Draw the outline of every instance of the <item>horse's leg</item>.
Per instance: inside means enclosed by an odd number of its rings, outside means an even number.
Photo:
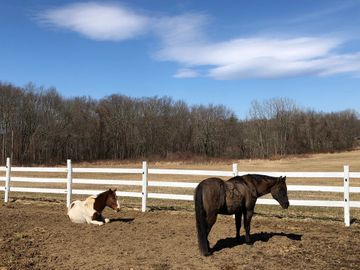
[[[241,212],[238,212],[236,213],[235,214],[236,231],[236,238],[239,243],[240,241],[240,234],[241,222],[241,218],[242,214]]]
[[[86,219],[87,223],[101,226],[102,224],[103,226],[104,222],[96,220],[93,220],[92,217],[87,217]]]
[[[246,244],[251,244],[250,237],[250,227],[251,221],[253,214],[253,209],[245,209],[243,213],[244,215],[244,225],[246,234],[245,236],[245,240]]]
[[[105,223],[101,221],[91,220],[90,223],[95,225],[99,225],[100,226],[105,224]]]
[[[107,218],[103,218],[105,217],[101,214],[101,221],[105,223],[109,223],[110,221],[111,220]]]
[[[98,225],[100,226],[105,224],[105,221],[102,215],[98,212],[94,212],[93,216],[92,217],[88,217],[87,219],[87,223]]]
[[[207,213],[207,232],[206,239],[207,239],[212,227],[215,223],[217,218],[217,212],[213,211]],[[208,244],[208,249],[210,252],[210,245],[208,240],[207,240]]]

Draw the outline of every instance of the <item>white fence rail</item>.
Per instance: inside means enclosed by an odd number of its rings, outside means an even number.
[[[193,195],[172,194],[158,193],[148,193],[148,187],[165,187],[188,188],[194,189],[199,183],[162,181],[148,181],[148,174],[161,175],[185,175],[230,177],[254,172],[242,171],[238,171],[237,164],[233,164],[231,171],[199,170],[150,169],[145,161],[142,164],[142,168],[135,169],[117,168],[72,168],[71,160],[67,160],[67,168],[31,167],[11,167],[10,159],[8,158],[6,162],[6,167],[0,167],[0,173],[5,171],[5,177],[0,177],[0,181],[5,181],[5,185],[0,187],[0,191],[5,191],[4,202],[8,202],[10,191],[15,192],[66,194],[66,198],[67,206],[69,206],[73,194],[80,195],[96,195],[104,190],[84,189],[73,189],[73,184],[82,184],[108,186],[137,186],[141,187],[141,192],[117,192],[118,196],[142,198],[142,212],[146,211],[147,200],[149,198],[193,201]],[[342,179],[344,185],[340,186],[289,185],[288,186],[288,191],[323,192],[330,192],[343,193],[344,197],[343,201],[323,200],[290,200],[290,205],[295,206],[339,207],[344,209],[344,220],[345,226],[350,226],[350,208],[360,208],[360,201],[350,201],[350,193],[360,193],[360,187],[350,187],[350,178],[360,178],[360,172],[349,172],[349,166],[344,166],[344,172],[256,172],[258,174],[264,174],[274,176],[287,176],[287,178],[335,178]],[[90,179],[80,178],[74,178],[72,173],[134,174],[138,174],[141,179],[137,180]],[[12,172],[41,172],[62,173],[67,178],[14,177],[10,176]],[[11,187],[11,182],[46,183],[55,183],[66,184],[66,188],[57,188]],[[256,203],[267,205],[277,205],[278,203],[272,199],[258,199]]]

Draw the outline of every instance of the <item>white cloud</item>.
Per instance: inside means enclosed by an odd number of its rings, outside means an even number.
[[[183,45],[197,43],[197,44],[202,43],[203,40],[206,40],[206,36],[203,32],[203,29],[207,24],[208,19],[206,15],[200,14],[194,14],[190,13],[171,17],[161,17],[156,20],[153,25],[154,31],[159,37],[164,46],[177,46],[181,44]]]
[[[331,49],[336,48],[340,42],[333,39],[306,38],[285,39],[263,38],[250,38],[236,39],[224,42],[214,43],[207,42],[187,44],[175,44],[162,48],[158,55],[163,60],[171,60],[190,65],[213,65],[218,66],[234,64],[247,65],[257,59],[264,59],[286,61],[306,60],[327,55]],[[268,61],[262,61],[264,64]]]
[[[179,69],[174,75],[173,77],[176,78],[192,78],[199,77],[199,73],[196,70],[185,68],[181,69]]]
[[[340,38],[320,37],[309,37],[305,36],[292,38],[286,37],[272,37],[262,36],[232,39],[220,42],[212,42],[206,39],[203,28],[206,24],[206,18],[202,15],[197,17],[193,14],[190,18],[185,16],[177,18],[175,26],[161,29],[162,46],[156,55],[158,60],[176,62],[188,68],[198,68],[207,69],[207,76],[214,79],[225,80],[230,80],[256,78],[274,78],[304,76],[328,76],[343,73],[360,74],[359,60],[359,53],[343,54],[335,52],[347,41]],[[174,77],[179,77],[177,72]]]
[[[247,57],[244,59],[219,65],[209,69],[209,76],[215,79],[229,80],[236,79],[259,78],[279,78],[286,77],[309,76],[329,76],[339,74],[360,74],[360,53],[346,54],[337,54],[332,52],[337,46],[333,47],[323,53],[320,51],[316,53],[310,49],[300,48],[300,50],[308,51],[310,55],[298,53],[296,57],[292,57],[292,52],[297,52],[295,48],[285,46],[278,53],[284,52],[279,58],[277,52],[271,53],[267,53],[265,56],[259,52],[259,56]]]
[[[351,73],[355,75],[356,76],[360,76],[360,53],[358,52],[359,53],[345,54],[333,55],[324,59],[317,60],[319,61],[318,65],[327,67],[329,67],[324,69],[318,74],[321,76],[329,76],[342,73]]]
[[[170,17],[164,17],[151,18],[119,5],[98,3],[83,3],[70,5],[46,11],[39,16],[41,21],[54,26],[68,29],[79,33],[89,38],[97,40],[110,40],[119,41],[134,38],[145,33],[152,33],[157,37],[160,45],[153,55],[157,61],[169,61],[178,63],[180,68],[172,77],[179,78],[191,78],[203,76],[221,80],[230,80],[254,78],[275,78],[305,76],[330,76],[338,74],[350,74],[360,76],[360,52],[348,53],[347,54],[338,52],[347,41],[338,37],[294,36],[290,37],[258,36],[232,39],[214,42],[210,40],[206,34],[210,20],[206,14],[191,13]],[[202,74],[196,71],[202,69]]]
[[[148,18],[138,14],[122,6],[113,4],[83,3],[78,4],[73,4],[54,9],[48,10],[38,16],[40,21],[53,26],[65,28],[79,33],[89,38],[97,40],[111,40],[118,41],[133,38],[139,35],[147,28]]]

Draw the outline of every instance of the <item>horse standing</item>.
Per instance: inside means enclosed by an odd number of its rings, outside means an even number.
[[[117,199],[116,193],[116,189],[112,190],[110,189],[106,191],[95,196],[91,196],[83,201],[77,200],[71,203],[68,209],[68,215],[71,221],[75,223],[89,223],[98,225],[102,225],[109,222],[110,220],[103,217],[102,212],[106,206],[110,207],[117,212],[120,211],[120,205]]]
[[[216,221],[218,214],[232,215],[235,214],[236,232],[236,238],[240,242],[240,232],[242,215],[244,216],[245,240],[247,244],[251,244],[250,237],[250,224],[257,198],[270,192],[275,200],[286,210],[289,206],[286,183],[286,177],[281,177],[277,178],[264,175],[250,174],[242,176],[237,176],[225,181],[219,178],[209,178],[202,181],[195,190],[194,199],[195,205],[196,223],[199,247],[201,254],[207,256],[211,254],[208,240],[208,236],[212,227]]]

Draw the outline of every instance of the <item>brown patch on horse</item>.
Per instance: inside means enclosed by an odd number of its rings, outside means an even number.
[[[93,207],[94,209],[95,210],[100,213],[101,212],[103,211],[106,205],[106,201],[108,194],[109,191],[105,191],[105,192],[99,194],[95,199]]]
[[[112,190],[111,189],[99,194],[95,199],[94,205],[93,207],[97,212],[101,213],[107,205],[108,206],[116,211],[118,207],[116,195],[116,189]]]
[[[96,211],[93,215],[92,218],[92,220],[100,221],[104,221],[104,219],[101,213],[100,213]]]

